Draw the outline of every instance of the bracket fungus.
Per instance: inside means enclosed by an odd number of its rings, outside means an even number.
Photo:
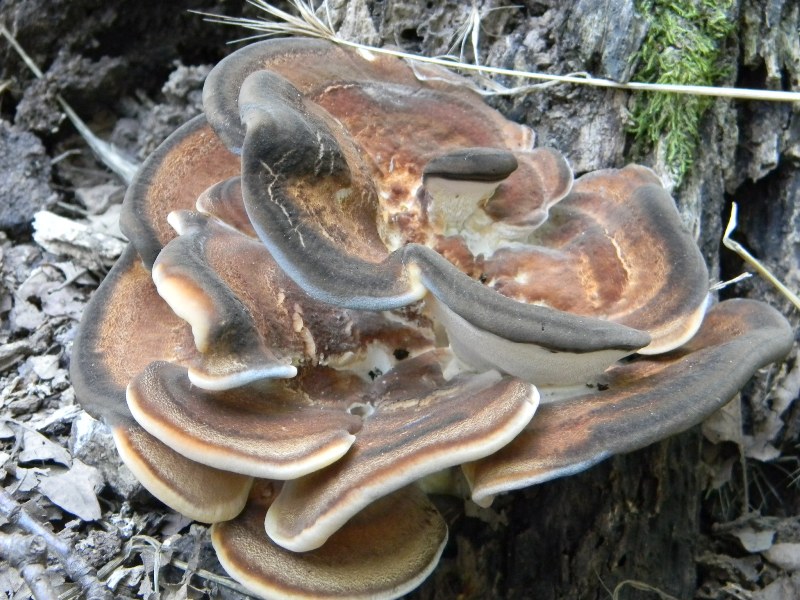
[[[676,207],[651,170],[638,166],[589,173],[575,180],[565,159],[555,150],[533,147],[533,132],[500,116],[451,74],[422,78],[401,60],[351,51],[320,40],[283,39],[253,44],[227,57],[210,73],[204,89],[205,113],[180,128],[148,158],[126,195],[121,225],[132,243],[92,298],[75,344],[71,376],[84,409],[110,424],[121,456],[147,489],[171,507],[197,520],[213,523],[212,540],[225,570],[263,598],[396,598],[419,584],[435,567],[447,537],[446,526],[416,482],[444,470],[462,468],[473,500],[485,506],[500,493],[580,471],[614,453],[629,451],[688,428],[730,400],[755,370],[785,355],[793,339],[787,322],[771,308],[753,301],[726,301],[708,310],[708,272],[696,243],[682,228]]]

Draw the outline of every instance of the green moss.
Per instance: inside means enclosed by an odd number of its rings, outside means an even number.
[[[724,42],[735,29],[736,23],[730,19],[730,11],[734,0],[638,0],[637,9],[649,22],[649,29],[637,58],[639,66],[634,74],[634,80],[657,83],[703,85],[715,85],[726,73],[722,53]],[[632,114],[634,124],[631,129],[635,137],[634,152],[643,153],[660,142],[664,145],[665,159],[677,183],[681,181],[693,162],[699,140],[699,127],[702,116],[712,103],[713,98],[666,93],[640,93],[634,102]]]

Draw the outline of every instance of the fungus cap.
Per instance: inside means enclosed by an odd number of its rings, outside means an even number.
[[[447,535],[442,519],[413,482],[462,464],[476,502],[487,505],[495,494],[585,469],[611,453],[626,452],[690,427],[727,401],[756,369],[786,353],[793,337],[784,319],[763,305],[747,301],[722,303],[707,314],[708,272],[695,242],[683,228],[676,207],[652,171],[638,165],[586,174],[575,181],[566,159],[553,149],[533,148],[533,132],[493,111],[457,77],[423,67],[430,79],[420,80],[407,64],[387,56],[368,56],[318,40],[276,40],[247,46],[214,67],[204,87],[204,114],[181,127],[150,156],[127,193],[121,223],[132,242],[86,308],[70,368],[79,399],[88,412],[110,424],[121,456],[148,490],[178,511],[213,525],[213,543],[226,570],[263,597],[398,597],[416,586],[435,567]]]
[[[442,518],[424,494],[414,486],[404,488],[371,504],[332,536],[329,544],[310,552],[296,553],[281,548],[266,536],[263,529],[264,516],[275,494],[269,484],[257,484],[247,509],[236,519],[215,525],[212,530],[212,541],[223,567],[249,589],[266,599],[396,599],[417,587],[435,567],[447,541],[447,528]]]
[[[728,300],[712,308],[696,336],[681,348],[657,357],[642,357],[629,363],[614,366],[606,372],[601,388],[575,397],[541,405],[535,420],[510,444],[491,456],[463,467],[471,487],[473,500],[480,505],[489,505],[496,494],[532,485],[581,471],[614,454],[629,452],[685,430],[698,423],[729,402],[756,370],[785,356],[793,343],[792,332],[782,315],[763,303],[747,300]]]

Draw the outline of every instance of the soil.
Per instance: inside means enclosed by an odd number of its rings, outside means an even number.
[[[225,1],[6,0],[0,4],[0,20],[45,74],[38,80],[4,38],[0,45],[0,480],[4,489],[36,519],[50,528],[93,568],[118,598],[242,598],[216,560],[205,527],[190,522],[151,498],[119,461],[107,428],[81,412],[67,375],[72,342],[84,305],[125,243],[115,225],[125,184],[97,160],[66,118],[57,99],[61,95],[97,134],[131,162],[140,163],[172,130],[199,111],[203,78],[213,64],[238,46],[225,44],[248,33],[208,22],[188,10],[256,17],[254,6]],[[613,458],[586,472],[499,498],[490,510],[465,509],[463,500],[436,498],[452,532],[440,567],[410,598],[605,598],[619,586],[621,599],[654,597],[652,589],[683,599],[800,597],[800,460],[798,456],[800,369],[795,348],[785,363],[761,371],[726,410],[699,428],[634,453]],[[800,104],[717,100],[701,122],[701,142],[693,168],[674,194],[687,225],[696,233],[715,280],[731,279],[746,269],[740,259],[719,245],[732,200],[740,203],[738,238],[791,288],[800,290]],[[623,81],[630,76],[647,27],[633,0],[527,0],[523,6],[485,13],[480,61],[489,64],[555,73],[586,72]],[[630,93],[560,85],[488,100],[510,117],[534,127],[538,145],[554,146],[568,157],[577,174],[639,160],[668,175],[658,150],[633,157],[629,126]],[[723,85],[800,91],[800,7],[789,0],[734,0],[729,14],[739,25],[727,48],[731,69]],[[330,0],[331,21],[343,37],[429,55],[445,54],[473,4],[447,0]],[[724,289],[720,297],[754,297],[771,303],[797,326],[800,313],[768,284],[752,277]],[[50,553],[45,576],[62,598],[78,598],[80,589]],[[18,569],[0,561],[0,589],[13,599],[31,597]],[[0,537],[21,531],[0,514]],[[477,2],[481,11],[497,4]]]

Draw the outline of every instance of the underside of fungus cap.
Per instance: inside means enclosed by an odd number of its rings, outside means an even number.
[[[133,247],[129,246],[94,295],[85,310],[72,355],[70,373],[78,401],[94,417],[103,420],[111,427],[117,447],[124,461],[148,490],[175,510],[200,521],[213,522],[234,517],[243,507],[251,482],[250,477],[223,472],[192,461],[176,453],[147,433],[133,420],[125,401],[125,389],[129,380],[145,367],[147,362],[158,359],[179,360],[196,354],[189,329],[159,297],[146,270]]]
[[[176,235],[167,223],[167,215],[173,210],[194,208],[198,196],[213,184],[239,174],[240,170],[240,159],[225,147],[208,124],[205,117],[200,115],[176,130],[145,160],[128,189],[123,204],[120,220],[121,229],[136,249],[145,265],[149,268],[164,245]]]
[[[586,382],[616,361],[647,345],[650,339],[647,333],[600,319],[583,317],[541,306],[514,301],[465,276],[441,256],[424,246],[410,245],[402,249],[406,260],[419,267],[423,284],[432,294],[425,300],[435,320],[444,327],[453,350],[463,362],[478,370],[495,369],[539,385],[561,385]]]
[[[793,343],[793,333],[785,318],[765,304],[747,300],[728,300],[711,309],[696,336],[684,346],[667,354],[652,358],[641,357],[629,363],[615,366],[606,373],[606,381],[602,388],[581,396],[542,405],[530,425],[512,442],[494,455],[462,467],[472,488],[473,501],[487,506],[496,494],[529,486],[583,470],[612,455],[637,449],[692,427],[726,404],[741,388],[757,369],[785,356]]]
[[[331,537],[327,545],[309,552],[297,553],[286,550],[273,542],[263,533],[264,516],[274,496],[271,484],[258,482],[242,515],[234,520],[215,525],[212,529],[212,543],[225,570],[253,592],[266,599],[280,600],[355,599],[372,600],[397,598],[417,587],[436,566],[447,539],[447,529],[444,521],[422,491],[413,486],[406,487],[370,505]]]
[[[494,369],[541,386],[560,386],[590,382],[616,361],[633,353],[637,344],[613,348],[613,340],[606,339],[603,347],[581,352],[567,350],[578,338],[582,319],[575,317],[566,320],[563,327],[556,326],[556,320],[550,317],[555,311],[542,311],[542,319],[528,323],[542,323],[545,331],[560,330],[564,344],[560,350],[553,350],[536,341],[517,342],[475,326],[436,298],[428,298],[427,303],[433,317],[446,331],[450,347],[461,362],[478,371]],[[495,304],[491,303],[476,311],[469,311],[474,314],[488,310]],[[608,327],[609,334],[617,333],[613,327]],[[495,313],[496,317],[506,317]]]
[[[271,539],[282,547],[302,553],[320,547],[351,518],[376,500],[431,473],[495,452],[513,439],[531,419],[538,403],[538,393],[534,387],[516,379],[502,378],[496,373],[457,376],[448,381],[444,381],[439,363],[441,353],[430,352],[413,359],[407,359],[390,372],[374,381],[350,411],[363,417],[363,424],[350,451],[330,466],[301,478],[287,481],[267,514],[266,529]]]
[[[492,148],[469,148],[456,150],[435,157],[426,164],[423,170],[422,184],[425,191],[424,200],[425,215],[430,224],[436,231],[446,234],[451,230],[460,231],[466,221],[478,207],[494,194],[497,188],[519,165],[513,153],[507,150]]]
[[[570,194],[551,209],[548,221],[534,232],[529,243],[499,249],[483,265],[487,285],[507,296],[525,302],[541,304],[578,315],[603,318],[650,334],[653,340],[640,353],[654,354],[678,347],[692,336],[700,325],[707,305],[708,272],[697,244],[683,228],[674,203],[651,170],[632,164],[624,169],[599,171],[584,176],[576,181]]]

